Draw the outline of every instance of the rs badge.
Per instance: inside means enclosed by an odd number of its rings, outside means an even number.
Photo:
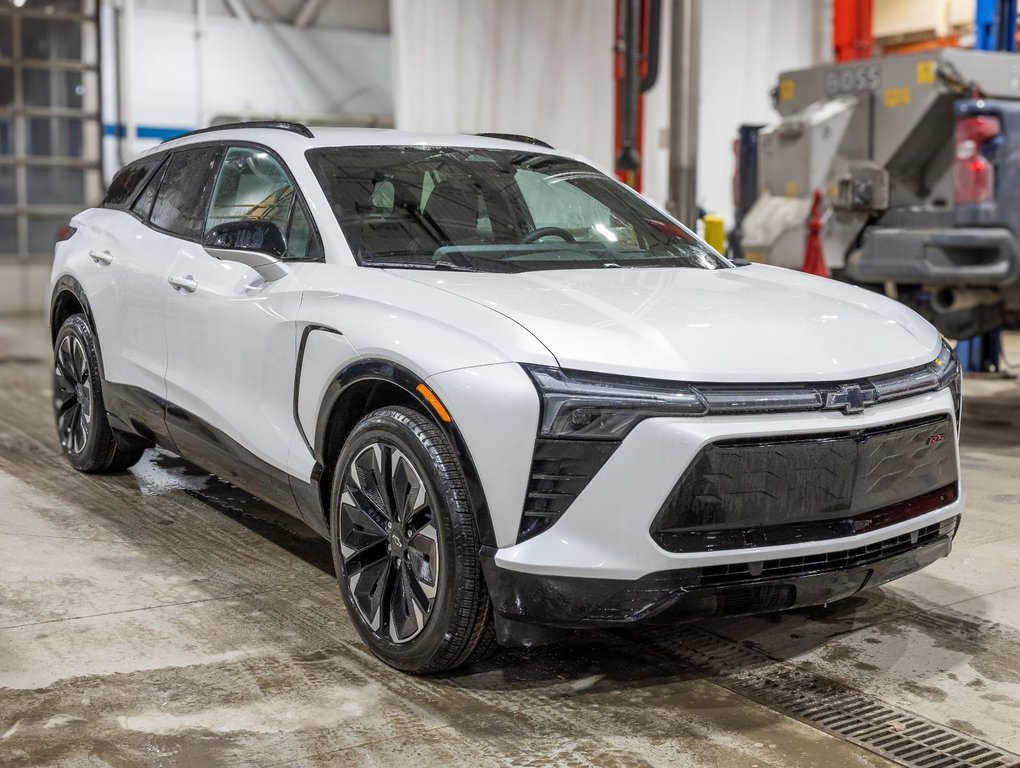
[[[945,440],[945,433],[938,433],[932,435],[927,438],[926,445],[931,446],[941,443]]]

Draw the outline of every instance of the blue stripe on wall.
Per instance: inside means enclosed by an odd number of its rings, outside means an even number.
[[[186,128],[142,125],[136,126],[136,137],[140,139],[156,139],[162,141],[167,140],[188,132],[193,129]],[[123,138],[126,134],[126,127],[122,124],[104,124],[103,129],[104,136]]]

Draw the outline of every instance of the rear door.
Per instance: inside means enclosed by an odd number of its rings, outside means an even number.
[[[131,250],[139,255],[138,263],[128,277],[130,290],[124,298],[124,345],[129,367],[140,372],[135,376],[148,391],[164,396],[167,359],[165,305],[172,288],[168,281],[173,263],[182,254],[202,249],[197,241],[201,234],[214,172],[222,151],[219,146],[206,146],[179,150],[172,153],[152,181],[134,203],[133,210],[140,222],[127,235],[131,242]]]
[[[160,308],[164,298],[165,275],[169,267],[169,259],[151,244],[150,230],[145,222],[162,175],[165,156],[157,156],[131,164],[117,175],[101,208],[82,218],[90,234],[88,257],[81,281],[91,304],[103,354],[104,376],[108,382],[134,387],[162,395],[165,364],[165,336]]]
[[[298,335],[296,321],[304,286],[316,269],[322,268],[322,248],[304,203],[283,163],[267,149],[255,146],[232,146],[226,151],[212,191],[205,231],[219,224],[248,219],[274,222],[287,238],[289,275],[268,283],[253,269],[238,263],[217,260],[198,247],[181,250],[172,267],[171,278],[187,285],[169,294],[166,309],[168,347],[167,398],[174,406],[168,410],[168,426],[181,452],[275,504],[293,509],[286,472],[290,445],[298,436],[294,415],[294,391]]]

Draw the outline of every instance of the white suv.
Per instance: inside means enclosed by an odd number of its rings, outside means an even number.
[[[299,517],[331,541],[340,589],[359,634],[383,661],[411,673],[446,670],[482,657],[497,644],[547,643],[564,630],[776,610],[837,600],[923,567],[949,552],[962,509],[957,452],[961,379],[954,354],[930,325],[901,304],[840,282],[724,259],[661,209],[583,162],[526,137],[438,136],[267,123],[206,129],[163,144],[117,174],[102,205],[75,216],[69,237],[56,246],[50,320],[55,351],[54,403],[60,439],[70,464],[85,472],[124,470],[150,445],[163,446]]]

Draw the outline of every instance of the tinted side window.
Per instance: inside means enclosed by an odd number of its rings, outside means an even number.
[[[161,181],[166,170],[167,164],[163,163],[162,167],[155,172],[150,179],[142,192],[136,199],[131,208],[131,210],[143,219],[148,220]]]
[[[119,171],[114,178],[102,203],[102,207],[123,208],[137,190],[153,168],[159,163],[157,157],[129,164]]]
[[[204,230],[206,209],[213,180],[213,172],[221,150],[215,146],[177,151],[171,156],[155,199],[150,218],[152,224],[182,237],[199,238]]]
[[[280,162],[265,150],[251,147],[232,147],[226,154],[217,179],[208,216],[207,230],[224,223],[251,219],[271,222],[277,225],[285,237],[288,247],[287,258],[302,260],[319,258],[319,250],[307,217],[294,187]]]

